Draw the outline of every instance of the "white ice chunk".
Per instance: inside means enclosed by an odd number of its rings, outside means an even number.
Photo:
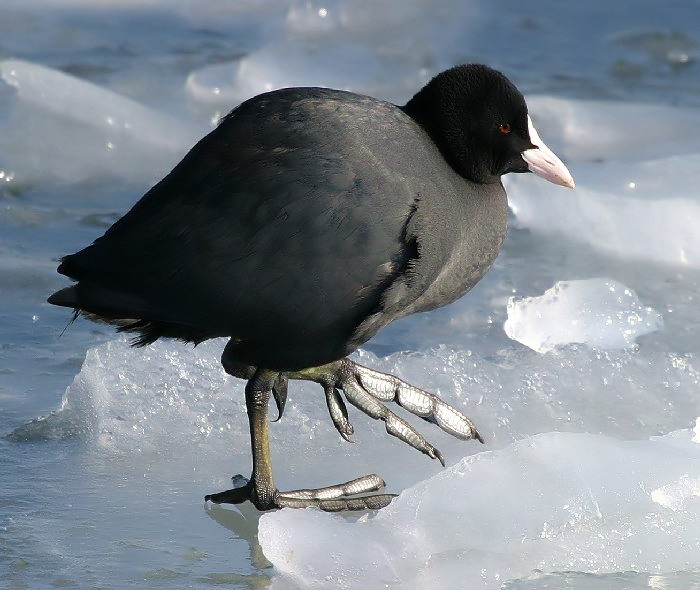
[[[420,420],[418,428],[444,452],[450,466],[446,470],[388,435],[381,424],[348,407],[357,444],[344,443],[331,425],[319,385],[292,381],[284,417],[269,426],[276,480],[281,489],[332,484],[371,472],[380,474],[400,497],[374,519],[357,522],[311,510],[284,510],[261,517],[259,540],[278,573],[272,588],[294,587],[284,573],[301,580],[302,587],[376,588],[384,581],[390,587],[425,588],[500,587],[498,580],[564,570],[589,572],[644,571],[660,573],[700,567],[698,498],[684,482],[700,479],[700,448],[688,427],[688,416],[697,417],[699,373],[694,355],[656,354],[652,363],[627,350],[599,353],[580,346],[559,355],[536,355],[523,347],[513,347],[488,359],[447,348],[380,358],[365,352],[357,355],[363,364],[392,373],[440,395],[475,420],[488,445],[456,440]],[[123,336],[89,351],[58,412],[14,430],[12,439],[79,438],[102,460],[114,456],[128,462],[129,468],[158,479],[181,478],[196,482],[197,494],[227,489],[232,474],[250,472],[250,445],[242,381],[225,376],[218,360],[226,340],[211,340],[194,348],[170,340],[134,350]],[[605,435],[553,433],[564,429],[611,433],[645,440],[625,443]],[[650,434],[671,431],[672,435],[646,440]]]
[[[516,226],[544,232],[559,232],[616,256],[700,267],[700,234],[697,230],[697,221],[700,217],[700,194],[692,172],[700,167],[700,140],[694,131],[700,123],[700,110],[665,106],[596,101],[569,100],[545,96],[535,96],[527,98],[534,122],[550,146],[567,164],[576,180],[577,190],[567,192],[525,175],[509,175],[504,178]]]
[[[651,260],[655,262],[700,267],[700,234],[697,230],[697,221],[700,217],[700,193],[691,172],[700,168],[700,153],[633,163],[600,163],[568,164],[578,186],[572,191],[565,191],[530,175],[508,175],[503,179],[508,191],[510,205],[515,217],[514,226],[548,233],[557,232],[619,257]]]
[[[700,478],[690,478],[687,474],[683,474],[677,482],[670,483],[652,491],[651,496],[652,500],[657,503],[676,512],[683,509],[690,498],[695,497],[700,497]]]
[[[700,504],[685,493],[682,511],[658,503],[654,490],[678,489],[700,477],[700,447],[692,442],[690,430],[651,440],[626,442],[594,434],[549,433],[524,439],[498,451],[472,456],[407,490],[376,517],[353,522],[313,510],[299,511],[284,510],[262,515],[258,534],[264,553],[280,574],[271,587],[283,588],[295,581],[309,588],[341,587],[345,588],[394,587],[423,589],[446,588],[499,588],[509,580],[554,572],[575,571],[598,573],[633,570],[660,573],[700,567],[700,543],[697,532],[700,521]]]
[[[484,359],[475,353],[443,348],[421,353],[397,353],[383,359],[364,351],[355,356],[361,364],[392,374],[436,394],[475,421],[489,448],[502,448],[513,441],[540,432],[556,430],[600,432],[622,438],[638,438],[686,427],[690,417],[699,415],[700,366],[692,354],[663,353],[642,357],[651,349],[602,351],[576,346],[555,354],[538,355],[518,345]],[[244,474],[251,458],[242,380],[227,377],[218,361],[226,340],[211,340],[193,348],[174,341],[161,341],[144,348],[132,348],[125,337],[89,349],[79,374],[67,389],[59,412],[19,428],[14,434],[22,439],[88,436],[101,447],[119,453],[134,453],[136,449],[156,449],[160,456],[209,455],[238,465]],[[290,382],[287,407],[283,419],[271,425],[272,450],[280,463],[275,475],[286,488],[337,483],[371,471],[381,474],[394,493],[441,470],[440,465],[386,434],[384,426],[349,406],[348,415],[355,428],[355,445],[344,442],[331,424],[321,387],[311,382]],[[480,444],[456,439],[418,419],[417,428],[442,451],[448,463],[483,449]],[[227,474],[231,465],[206,467],[209,473]],[[391,408],[405,418],[408,413],[390,403]]]
[[[383,66],[375,52],[367,47],[357,47],[353,52],[353,61],[351,65],[346,62],[346,48],[330,46],[321,51],[298,44],[281,42],[266,46],[246,56],[239,61],[206,66],[190,73],[186,83],[186,90],[196,101],[228,110],[240,102],[258,94],[285,87],[319,86],[351,91],[388,98],[399,98],[411,94],[426,81],[427,74],[410,67],[395,65],[393,78],[387,81]],[[338,63],[345,63],[346,67],[338,68]],[[279,55],[284,55],[285,59],[281,61]]]
[[[19,60],[0,61],[0,75],[6,83],[16,88],[18,100],[0,140],[6,147],[1,150],[9,158],[9,167],[22,179],[45,179],[75,182],[101,174],[154,181],[166,172],[203,133],[193,125],[183,123],[115,93],[51,68]]]
[[[538,352],[549,352],[558,346],[573,343],[582,343],[593,347],[605,349],[623,348],[634,344],[636,337],[661,329],[663,323],[661,315],[651,308],[642,305],[633,290],[611,279],[595,278],[584,280],[560,281],[540,297],[510,298],[507,307],[508,318],[504,326],[507,335]]]
[[[431,76],[463,59],[464,42],[472,28],[478,28],[480,8],[471,2],[432,5],[429,19],[425,18],[424,6],[418,3],[393,3],[380,0],[365,0],[360,11],[354,3],[334,0],[327,2],[291,2],[284,23],[270,37],[271,41],[243,56],[240,60],[206,66],[193,71],[187,79],[186,90],[197,102],[226,111],[241,101],[263,92],[290,86],[322,86],[353,91],[404,104]],[[411,35],[387,35],[386,31],[411,30]]]
[[[673,106],[611,101],[566,99],[541,95],[527,96],[528,108],[538,129],[560,158],[578,161],[608,160],[629,161],[666,157],[691,153],[700,151],[700,139],[694,130],[700,126],[700,110]]]

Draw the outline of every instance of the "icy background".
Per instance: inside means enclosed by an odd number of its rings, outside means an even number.
[[[700,313],[700,197],[696,172],[700,169],[700,9],[696,0],[592,2],[482,0],[322,2],[151,0],[3,0],[0,10],[0,482],[0,588],[208,588],[472,588],[691,589],[700,585]],[[357,444],[345,444],[331,426],[319,386],[292,383],[286,416],[271,427],[276,476],[281,488],[323,485],[377,471],[400,496],[384,512],[359,518],[305,510],[258,514],[250,508],[203,507],[202,495],[227,488],[229,476],[251,470],[242,383],[225,376],[217,362],[224,342],[210,341],[194,349],[169,341],[136,351],[107,328],[79,320],[67,327],[69,312],[46,305],[44,298],[67,282],[55,273],[56,259],[93,241],[238,101],[276,86],[314,84],[347,88],[403,103],[434,73],[465,60],[484,62],[502,70],[525,92],[539,133],[568,164],[578,185],[571,192],[528,175],[506,179],[512,210],[510,234],[493,270],[469,295],[446,309],[405,319],[384,330],[358,354],[360,361],[438,393],[474,419],[487,444],[456,441],[426,423],[417,425],[448,459],[447,469],[386,435],[383,426],[351,410]]]

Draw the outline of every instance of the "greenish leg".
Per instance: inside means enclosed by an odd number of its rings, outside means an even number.
[[[388,433],[445,465],[442,455],[411,425],[386,407],[383,402],[394,402],[411,413],[439,426],[444,431],[458,438],[483,440],[472,422],[460,412],[434,395],[411,385],[391,375],[374,370],[344,359],[316,367],[285,373],[242,365],[230,359],[225,350],[222,362],[226,371],[235,376],[248,379],[245,391],[250,430],[253,462],[253,472],[250,480],[242,486],[216,494],[206,496],[205,500],[217,503],[239,503],[249,500],[260,510],[287,507],[315,507],[329,511],[378,509],[390,503],[394,494],[361,495],[380,490],[384,485],[383,479],[373,474],[330,487],[279,492],[274,485],[269,443],[268,405],[271,392],[274,396],[281,416],[284,406],[288,379],[298,379],[316,382],[324,388],[329,411],[334,424],[343,438],[350,441],[353,430],[348,420],[347,409],[339,393],[340,389],[350,403],[372,418],[382,420]]]
[[[268,406],[270,395],[274,385],[279,382],[279,372],[262,369],[257,369],[246,385],[245,392],[250,431],[253,468],[251,479],[241,486],[222,492],[205,496],[205,502],[237,504],[249,500],[260,510],[287,507],[295,508],[316,507],[325,511],[364,510],[381,508],[389,504],[396,495],[390,494],[379,494],[371,496],[356,497],[357,495],[379,490],[385,485],[382,479],[375,475],[370,475],[337,485],[316,489],[303,489],[280,493],[276,488],[274,482],[269,443]]]
[[[211,501],[215,503],[230,503],[235,504],[249,500],[260,510],[266,510],[277,507],[276,498],[277,491],[274,482],[269,444],[268,405],[272,387],[278,376],[277,372],[262,369],[258,369],[246,384],[245,393],[250,432],[253,467],[251,479],[246,485],[219,493],[205,496],[205,501]]]

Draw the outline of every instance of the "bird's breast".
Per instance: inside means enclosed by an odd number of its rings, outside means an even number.
[[[496,260],[506,235],[507,227],[507,198],[502,185],[479,186],[464,182],[469,191],[458,195],[450,204],[445,198],[442,202],[447,203],[446,210],[441,211],[434,209],[428,213],[440,219],[426,220],[426,226],[432,229],[418,238],[420,255],[414,267],[416,273],[434,273],[423,292],[411,305],[408,313],[431,310],[453,302],[470,290],[486,273]]]

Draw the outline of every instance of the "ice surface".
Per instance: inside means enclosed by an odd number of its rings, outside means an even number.
[[[590,279],[558,282],[540,297],[510,298],[507,309],[508,317],[504,326],[507,335],[538,352],[548,352],[561,345],[579,343],[603,349],[623,348],[634,344],[636,338],[663,327],[663,319],[657,311],[642,305],[634,292],[624,285],[611,279],[596,278]]]
[[[688,155],[634,164],[583,164],[573,167],[577,185],[575,194],[562,196],[548,187],[542,189],[534,185],[531,178],[516,177],[506,180],[511,207],[515,216],[515,226],[548,233],[554,232],[567,233],[589,246],[620,257],[639,259],[682,266],[700,267],[700,240],[694,221],[700,217],[700,204],[696,187],[687,171],[700,167],[700,155]]]
[[[389,587],[624,588],[694,588],[698,587],[700,390],[698,293],[700,289],[700,202],[694,174],[700,166],[697,2],[679,0],[672,5],[642,0],[632,16],[626,3],[510,3],[483,0],[426,2],[344,1],[82,0],[6,0],[0,24],[0,255],[0,332],[0,417],[9,437],[0,440],[0,587],[200,587],[212,585],[296,587]],[[320,386],[292,382],[285,417],[270,426],[276,480],[281,488],[326,485],[377,471],[400,496],[388,510],[361,521],[310,511],[269,513],[260,519],[251,508],[202,507],[202,495],[229,487],[231,475],[250,473],[250,451],[242,382],[225,376],[219,364],[222,340],[192,348],[171,341],[136,350],[106,328],[79,320],[67,327],[69,313],[44,304],[47,294],[67,283],[54,272],[57,258],[91,242],[226,111],[254,93],[290,84],[332,84],[403,103],[431,74],[465,60],[485,62],[506,72],[527,95],[530,111],[543,138],[566,162],[578,183],[575,191],[563,190],[525,174],[505,178],[513,213],[510,234],[492,270],[467,297],[447,308],[406,318],[382,331],[355,358],[436,393],[474,419],[487,444],[455,440],[421,420],[415,425],[447,457],[447,470],[386,434],[384,426],[349,408],[356,444],[342,442],[329,420]],[[510,297],[523,316],[517,327],[540,345],[560,327],[554,319],[528,317],[556,310],[570,323],[586,305],[593,315],[578,318],[591,331],[544,355],[508,337],[503,329]],[[552,303],[523,302],[572,277],[589,280]],[[604,284],[590,282],[590,277],[606,277],[617,286],[612,300]],[[566,296],[577,292],[583,297],[579,308]],[[662,330],[647,305],[664,316]],[[658,328],[640,337],[640,326]],[[629,328],[626,317],[644,320]],[[597,338],[617,342],[608,349]]]
[[[50,68],[20,60],[0,61],[0,75],[5,82],[17,90],[17,99],[0,140],[0,150],[7,160],[4,164],[20,182],[56,180],[63,182],[76,182],[101,175],[122,176],[132,180],[142,178],[148,181],[155,181],[180,159],[204,130],[177,120],[103,88]]]
[[[340,440],[327,415],[320,386],[292,382],[284,419],[271,425],[271,442],[279,486],[285,488],[334,483],[371,471],[380,473],[401,497],[375,518],[358,522],[313,511],[282,511],[261,517],[259,539],[264,553],[279,573],[272,586],[372,588],[380,583],[395,587],[498,587],[506,580],[529,576],[534,572],[583,571],[600,573],[631,570],[662,573],[700,567],[699,518],[700,447],[688,427],[657,438],[639,437],[641,422],[648,419],[647,431],[671,431],[699,407],[696,398],[700,380],[691,360],[671,355],[648,366],[640,365],[639,353],[626,349],[604,354],[581,347],[562,355],[540,355],[523,348],[490,360],[471,353],[441,349],[413,355],[396,354],[383,360],[364,352],[358,360],[378,369],[389,371],[439,393],[474,418],[487,441],[486,446],[454,440],[424,422],[417,427],[447,455],[447,470],[386,435],[383,426],[351,410],[357,441],[353,446]],[[242,382],[226,377],[217,361],[225,341],[210,341],[194,349],[170,341],[135,350],[124,337],[91,350],[57,412],[14,430],[14,440],[69,439],[81,436],[112,457],[127,457],[155,477],[197,469],[203,493],[227,486],[226,475],[251,469]]]
[[[657,354],[652,364],[639,355],[649,348],[602,351],[573,345],[563,354],[541,355],[519,345],[492,357],[441,347],[420,353],[406,354],[398,353],[382,358],[363,351],[356,359],[376,369],[397,374],[408,381],[439,394],[474,419],[490,447],[503,447],[518,439],[548,430],[599,432],[623,438],[645,437],[689,426],[699,407],[697,397],[700,375],[692,355]],[[216,449],[231,453],[229,446],[242,447],[236,452],[248,462],[248,429],[243,398],[243,382],[226,376],[218,362],[225,340],[208,341],[194,348],[174,342],[160,342],[142,349],[131,348],[124,336],[89,350],[78,374],[65,392],[60,411],[15,430],[15,438],[68,438],[81,434],[89,437],[106,449],[120,453],[143,447],[175,456],[191,446],[216,444]],[[384,433],[383,426],[350,409],[356,421],[356,445],[344,443],[330,423],[320,385],[293,381],[284,418],[272,426],[271,435],[286,447],[300,445],[299,457],[313,478],[318,454],[329,453],[328,470],[336,462],[350,479],[354,474],[334,454],[343,453],[347,460],[389,471],[386,479],[395,486],[413,485],[422,474],[404,475],[401,460],[436,473],[440,467]],[[484,449],[478,444],[455,440],[421,420],[418,427],[444,451],[448,462]],[[384,460],[376,452],[382,446],[392,450]],[[632,413],[628,408],[636,403],[639,407]]]
[[[624,442],[601,435],[549,433],[524,439],[501,450],[468,457],[439,474],[407,490],[375,518],[351,524],[340,516],[326,516],[313,511],[283,511],[261,517],[259,537],[266,555],[280,571],[311,588],[337,587],[342,588],[392,587],[413,588],[500,588],[505,581],[528,576],[537,571],[586,571],[599,573],[633,570],[661,573],[700,566],[700,501],[698,497],[700,470],[700,446],[691,440],[692,432],[686,430],[648,441]],[[327,549],[319,554],[319,545]]]
[[[472,19],[479,10],[473,3],[454,3],[432,7],[430,19],[425,19],[420,4],[403,3],[400,8],[379,0],[365,0],[361,10],[352,2],[334,0],[327,2],[292,2],[280,23],[268,23],[273,41],[232,61],[207,65],[190,73],[186,87],[189,94],[197,102],[215,106],[224,111],[250,96],[286,86],[324,86],[355,91],[403,104],[433,74],[462,60],[462,56],[453,56],[456,44],[464,41],[473,25]],[[385,34],[388,29],[394,31],[408,27],[410,35]],[[461,21],[458,27],[453,26],[457,18]],[[387,66],[392,72],[387,77]]]
[[[651,496],[652,500],[657,503],[676,512],[685,510],[686,502],[692,501],[693,497],[700,497],[700,479],[690,477],[685,473],[678,481],[661,487],[652,491]]]
[[[389,97],[392,91],[396,97],[402,95],[396,92],[396,82],[389,86],[383,81],[383,68],[376,60],[373,51],[365,47],[357,48],[354,53],[355,67],[350,70],[338,70],[336,66],[344,54],[344,49],[329,48],[314,57],[312,63],[308,58],[316,53],[314,49],[302,46],[271,45],[249,55],[236,62],[207,66],[190,74],[187,81],[187,90],[195,100],[227,109],[252,96],[275,89],[291,86],[322,86],[354,91],[369,95]],[[427,72],[405,67],[396,73],[398,78],[403,78],[403,94],[420,86],[426,81]],[[287,56],[283,63],[279,60],[280,52]]]
[[[555,139],[552,146],[570,159],[569,167],[577,183],[577,189],[566,194],[554,187],[542,185],[523,175],[510,175],[504,179],[517,226],[547,233],[556,232],[564,233],[593,247],[617,256],[700,268],[700,235],[696,230],[696,220],[700,218],[700,201],[697,184],[689,172],[700,167],[700,140],[689,130],[688,121],[700,121],[700,112],[655,105],[637,105],[576,101],[537,97],[530,106],[535,121],[545,138],[550,131]]]
[[[560,157],[578,162],[613,160],[617,162],[632,162],[642,160],[654,160],[671,156],[700,152],[700,138],[689,131],[700,124],[700,112],[696,109],[660,105],[613,101],[564,99],[551,96],[529,95],[527,99],[528,107],[540,131],[553,139],[552,143]]]

